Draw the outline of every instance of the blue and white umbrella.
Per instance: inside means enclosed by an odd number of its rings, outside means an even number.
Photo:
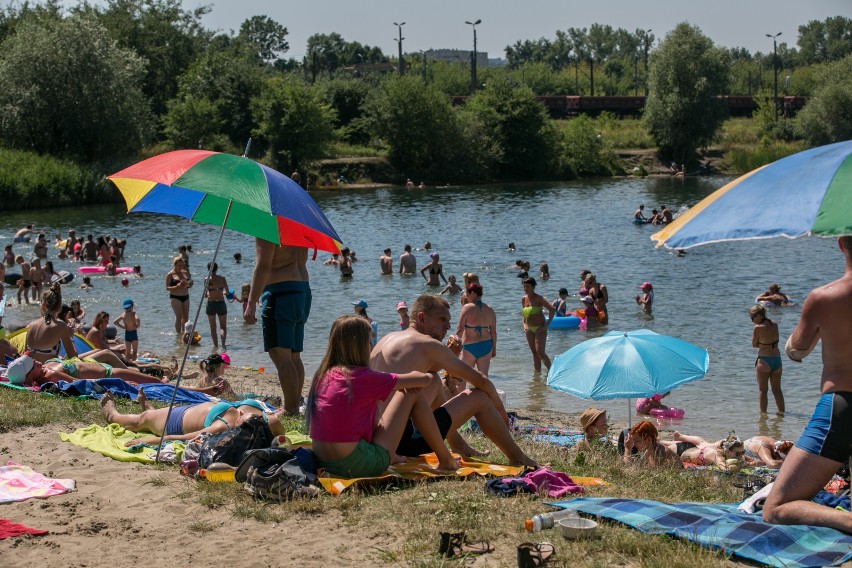
[[[553,388],[584,399],[603,400],[622,398],[649,397],[657,393],[667,392],[685,383],[704,377],[709,366],[709,356],[706,350],[679,339],[642,329],[630,332],[612,331],[603,336],[582,342],[556,358],[548,374],[547,384]]]

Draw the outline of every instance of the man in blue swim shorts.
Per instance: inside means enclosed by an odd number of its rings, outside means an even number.
[[[812,502],[813,498],[852,455],[852,350],[848,347],[852,334],[852,235],[838,238],[839,249],[845,254],[845,273],[840,279],[811,291],[803,305],[800,321],[787,342],[785,350],[791,360],[801,362],[821,339],[823,367],[821,379],[821,396],[809,423],[785,460],[763,510],[763,519],[770,523],[826,526],[852,534],[852,513]]]
[[[249,299],[244,312],[244,320],[251,325],[257,323],[256,308],[259,299],[262,304],[261,314],[265,349],[276,367],[284,398],[284,407],[287,414],[295,415],[299,414],[299,403],[304,381],[304,368],[300,355],[303,350],[304,327],[310,313],[311,293],[306,265],[308,250],[300,247],[279,246],[261,239],[256,239],[256,264],[253,274]]]

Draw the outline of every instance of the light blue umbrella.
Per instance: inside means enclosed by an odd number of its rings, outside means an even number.
[[[645,329],[628,332],[612,331],[603,336],[582,342],[556,358],[548,374],[547,385],[584,399],[603,400],[622,398],[647,397],[670,391],[680,385],[704,377],[709,366],[709,356],[706,350],[681,340]]]

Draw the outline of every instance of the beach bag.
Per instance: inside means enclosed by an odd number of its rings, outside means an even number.
[[[239,426],[218,434],[200,436],[191,442],[185,450],[184,459],[197,459],[199,468],[208,468],[212,463],[219,462],[233,466],[237,466],[241,463],[246,452],[251,450],[270,447],[274,437],[266,421],[260,415],[250,418]]]
[[[242,462],[237,469],[235,477],[238,482],[244,482],[244,488],[251,495],[258,498],[276,501],[285,501],[297,498],[316,498],[321,492],[311,451],[303,449],[296,450],[300,455],[278,448],[268,448],[246,452]]]

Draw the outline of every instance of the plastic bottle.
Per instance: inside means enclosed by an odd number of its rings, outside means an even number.
[[[191,477],[196,475],[198,471],[198,463],[196,459],[186,459],[181,461],[180,466],[181,474],[185,476]]]
[[[209,482],[235,482],[235,478],[236,468],[227,464],[219,462],[211,463],[208,468],[199,470],[199,476]]]
[[[525,527],[528,532],[538,532],[542,530],[551,529],[557,524],[559,520],[569,518],[575,518],[579,515],[573,510],[563,509],[554,512],[538,514],[529,519],[525,519]]]

